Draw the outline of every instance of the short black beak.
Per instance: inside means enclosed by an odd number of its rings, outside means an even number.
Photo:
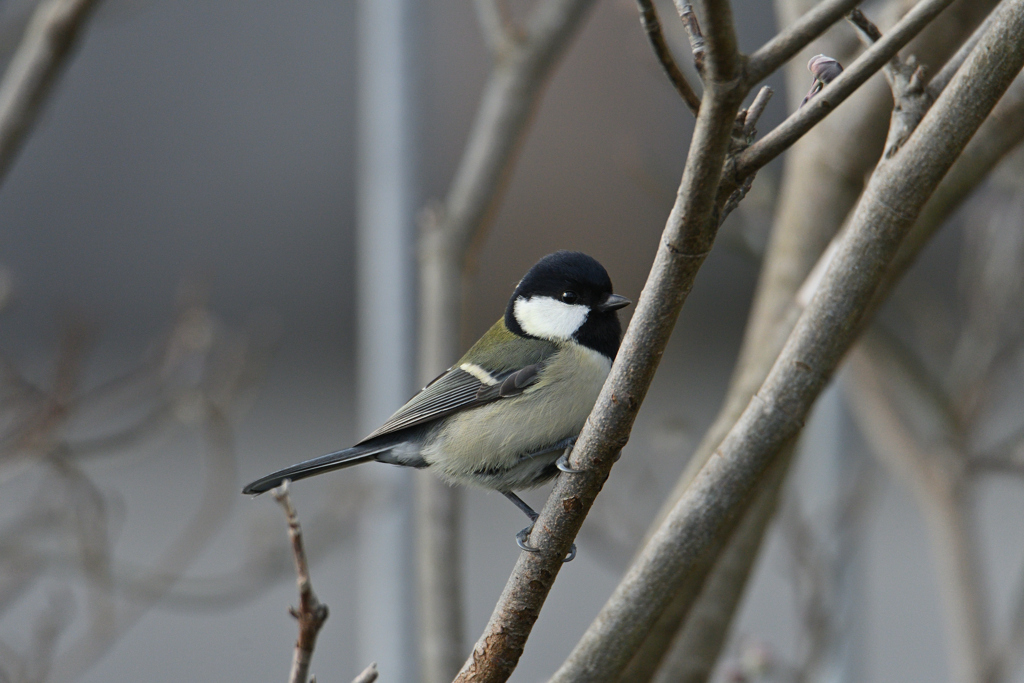
[[[611,294],[605,301],[596,307],[599,311],[604,312],[616,310],[624,307],[630,304],[630,300],[622,296],[615,294]]]

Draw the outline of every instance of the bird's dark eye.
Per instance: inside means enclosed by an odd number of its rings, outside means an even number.
[[[568,304],[573,304],[577,302],[580,296],[574,291],[569,290],[563,292],[560,297],[561,301]]]

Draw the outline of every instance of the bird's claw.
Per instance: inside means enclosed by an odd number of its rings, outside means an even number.
[[[516,541],[519,548],[524,551],[533,553],[540,552],[540,549],[529,545],[527,541],[533,528],[533,523],[531,525],[523,529],[516,534]],[[576,556],[577,550],[574,542],[570,547],[568,554],[563,560],[563,564],[572,561]]]
[[[523,529],[516,534],[516,541],[518,546],[521,550],[534,553],[539,552],[539,548],[528,545],[527,540],[533,528],[533,524]]]
[[[568,462],[568,458],[571,451],[571,447],[566,449],[556,462],[556,468],[562,472],[573,474],[583,473],[583,470],[575,469],[570,466]]]

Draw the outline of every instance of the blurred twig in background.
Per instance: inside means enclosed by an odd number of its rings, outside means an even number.
[[[227,328],[209,311],[201,288],[185,287],[172,329],[140,363],[120,376],[86,387],[82,370],[90,349],[91,331],[82,323],[69,324],[63,335],[49,387],[32,383],[6,355],[0,354],[0,480],[9,488],[38,477],[38,489],[33,495],[5,496],[4,523],[0,530],[0,613],[13,608],[32,586],[45,580],[69,584],[59,601],[40,616],[39,636],[31,652],[19,657],[4,657],[5,674],[12,680],[72,680],[98,660],[147,611],[169,596],[187,569],[217,535],[235,502],[236,480],[232,425],[245,411],[269,361],[276,336],[271,327],[256,327],[244,335]],[[206,474],[193,477],[200,485],[200,498],[191,509],[191,518],[147,569],[115,555],[113,526],[122,512],[92,479],[86,466],[91,459],[111,458],[136,451],[170,429],[196,430],[204,443]],[[251,598],[254,590],[268,586],[281,575],[283,567],[261,560],[244,565],[248,574],[204,586],[214,594],[245,584],[239,599]],[[71,623],[72,605],[86,626],[75,629],[76,639],[58,647],[59,636]],[[335,523],[332,531],[343,538],[347,526]],[[45,672],[33,679],[26,672]]]
[[[852,354],[849,390],[855,415],[874,452],[913,490],[931,532],[950,641],[950,664],[956,681],[1005,681],[1015,674],[1020,652],[1019,624],[1013,623],[999,646],[995,637],[986,590],[975,505],[977,484],[981,477],[1008,475],[1018,480],[1024,451],[1024,424],[1019,407],[1024,404],[1021,362],[1024,340],[1020,311],[1024,309],[1024,233],[1019,225],[1024,198],[1018,153],[994,179],[964,219],[965,244],[959,273],[964,322],[948,342],[951,320],[929,316],[908,316],[917,326],[900,332],[911,337],[910,345],[879,329],[874,329]],[[1024,592],[1015,599],[1024,605]]]

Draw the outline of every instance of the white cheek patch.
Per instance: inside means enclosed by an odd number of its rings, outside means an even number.
[[[527,334],[538,338],[552,340],[568,340],[584,324],[589,313],[589,307],[578,304],[568,304],[549,297],[535,296],[529,299],[520,297],[515,302],[513,312],[518,323]]]

